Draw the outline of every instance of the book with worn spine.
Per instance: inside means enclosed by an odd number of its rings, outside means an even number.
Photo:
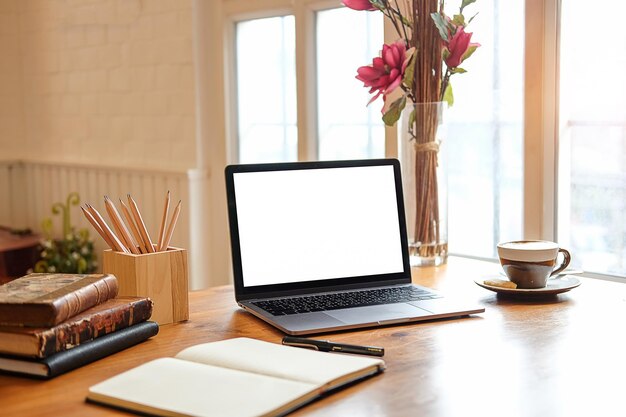
[[[56,353],[70,349],[89,341],[147,320],[152,316],[153,303],[149,298],[133,297],[121,297],[109,300],[101,304],[93,307],[53,327],[47,328],[40,328],[9,326],[0,326],[0,354],[5,354],[41,358],[45,358]]]
[[[72,349],[55,354],[43,359],[36,359],[5,355],[0,355],[0,371],[29,376],[42,379],[48,379],[85,365],[140,343],[157,334],[159,330],[158,324],[150,321],[145,321],[106,335],[80,345]]]
[[[116,296],[118,292],[118,283],[116,277],[110,274],[60,274],[36,273],[19,278],[0,286],[0,325],[35,327],[52,327],[90,308]]]
[[[218,416],[243,417],[284,415],[308,403],[325,394],[383,371],[386,365],[382,359],[312,351],[246,338],[237,338],[192,346],[178,353],[175,358],[162,358],[151,361],[90,387],[87,397],[89,401],[144,414],[181,417]]]

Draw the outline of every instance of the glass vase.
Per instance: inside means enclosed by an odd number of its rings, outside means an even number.
[[[446,128],[444,121],[446,103],[436,102],[432,103],[408,103],[401,116],[398,128],[399,136],[399,159],[401,163],[410,259],[411,266],[436,266],[446,263],[448,254],[447,207],[447,178],[445,140]]]

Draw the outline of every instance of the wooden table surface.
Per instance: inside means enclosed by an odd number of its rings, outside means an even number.
[[[544,299],[518,299],[504,298],[477,286],[472,280],[498,271],[499,265],[452,257],[447,266],[414,270],[414,281],[451,294],[455,293],[476,301],[485,307],[486,313],[466,318],[329,334],[321,338],[349,343],[376,345],[385,347],[386,372],[315,402],[295,412],[294,416],[485,416],[626,416],[624,381],[626,377],[626,284],[582,278],[582,285],[570,292]],[[190,345],[243,336],[279,343],[283,335],[237,307],[230,286],[190,293],[191,318],[188,322],[162,326],[159,335],[144,343],[49,381],[42,381],[0,375],[0,416],[101,416],[130,414],[83,402],[89,386],[154,358],[173,355]]]

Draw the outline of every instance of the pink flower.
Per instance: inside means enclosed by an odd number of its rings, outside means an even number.
[[[389,45],[383,45],[383,49],[380,57],[374,58],[371,66],[363,66],[358,68],[356,77],[355,78],[363,82],[365,87],[370,87],[369,94],[376,93],[376,95],[369,101],[368,105],[375,100],[382,94],[384,99],[387,94],[395,90],[401,84],[403,76],[411,55],[407,53],[406,46],[403,40],[401,40]]]
[[[448,68],[454,68],[459,66],[463,60],[465,54],[471,46],[481,46],[477,43],[470,43],[472,33],[466,33],[463,26],[459,26],[447,45],[449,52],[449,54],[445,60],[445,62]]]
[[[343,0],[342,3],[347,7],[354,10],[361,10],[359,11],[365,10],[370,11],[377,10],[370,2],[369,0]]]

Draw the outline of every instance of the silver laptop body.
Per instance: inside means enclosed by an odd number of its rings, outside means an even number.
[[[288,334],[299,335],[461,316],[484,312],[484,308],[467,302],[450,299],[430,289],[411,284],[406,228],[399,161],[393,159],[231,165],[225,169],[236,302],[244,309]],[[355,299],[360,300],[357,307],[350,307]]]

